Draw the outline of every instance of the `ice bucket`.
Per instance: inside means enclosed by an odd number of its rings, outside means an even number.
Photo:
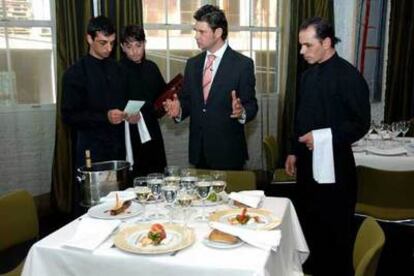
[[[81,197],[81,205],[87,207],[95,205],[99,203],[101,197],[105,196],[112,191],[122,190],[128,187],[128,170],[130,165],[129,162],[123,161],[106,161],[93,163],[90,169],[84,166],[77,169],[78,173],[78,181],[80,185]]]

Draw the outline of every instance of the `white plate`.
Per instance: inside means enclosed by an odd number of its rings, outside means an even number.
[[[207,237],[202,240],[202,243],[206,246],[218,249],[230,249],[239,247],[244,244],[244,242],[240,240],[236,243],[232,244],[218,242],[210,241]]]
[[[231,224],[234,226],[246,228],[254,230],[269,230],[274,228],[278,226],[281,222],[281,220],[273,215],[269,210],[261,209],[247,208],[247,215],[250,215],[251,217],[258,216],[261,222],[257,223],[252,217],[247,223],[243,225],[239,224]],[[214,212],[209,216],[209,221],[215,221],[227,224],[230,224],[229,220],[242,212],[242,208],[239,209],[234,209],[222,210]]]
[[[158,245],[148,245],[144,246],[138,241],[143,237],[147,235],[150,228],[151,228],[151,224],[139,224],[126,228],[120,231],[114,238],[114,243],[119,249],[130,252],[140,254],[163,254],[173,252],[187,247],[194,243],[195,237],[194,232],[191,228],[187,228],[176,224],[165,224],[163,225],[166,232],[166,238]]]
[[[87,213],[90,216],[95,218],[104,219],[122,219],[131,217],[136,216],[141,213],[143,209],[141,205],[137,203],[133,202],[132,201],[130,206],[127,210],[120,214],[116,215],[111,215],[109,211],[110,209],[114,207],[114,203],[112,202],[107,202],[109,203],[104,203],[90,208]]]
[[[398,147],[392,148],[382,149],[374,147],[368,147],[367,150],[369,152],[378,155],[391,156],[395,156],[407,154],[407,150],[406,149],[402,147]]]

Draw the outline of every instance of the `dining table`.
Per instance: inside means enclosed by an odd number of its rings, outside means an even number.
[[[161,276],[165,275],[174,276],[206,275],[245,276],[286,276],[303,275],[302,266],[310,253],[293,204],[288,198],[266,196],[262,202],[260,208],[269,212],[281,221],[274,230],[280,230],[281,238],[276,250],[268,250],[245,243],[233,248],[219,248],[207,246],[204,240],[212,230],[209,223],[190,219],[187,226],[195,235],[194,242],[187,247],[176,251],[163,254],[142,254],[126,251],[114,246],[113,239],[114,234],[93,250],[84,250],[66,246],[69,240],[73,238],[79,226],[90,215],[86,214],[65,225],[61,228],[35,243],[29,251],[23,270],[22,276],[36,275],[49,276],[81,275],[94,276],[117,275],[154,275]],[[236,207],[224,201],[215,205],[208,205],[205,211],[211,214]],[[139,225],[138,216],[122,219],[122,224],[133,225]],[[146,213],[150,214],[155,210],[156,204],[146,204]],[[194,215],[201,211],[201,207],[197,206],[189,208]],[[173,223],[181,224],[180,220]]]
[[[356,166],[363,166],[382,170],[397,171],[407,171],[414,170],[414,137],[399,137],[392,140],[383,140],[373,134],[371,139],[364,139],[354,144],[353,149]]]

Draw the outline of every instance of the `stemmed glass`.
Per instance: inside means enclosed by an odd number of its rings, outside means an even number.
[[[196,219],[200,220],[198,221],[207,221],[207,218],[205,214],[205,202],[208,197],[210,193],[212,183],[211,178],[205,177],[200,177],[200,179],[196,182],[195,187],[195,189],[197,193],[202,200],[202,215]]]
[[[169,210],[169,222],[171,225],[172,221],[172,215],[174,204],[176,200],[178,191],[178,187],[174,185],[164,185],[161,189],[163,198],[167,204],[166,207],[171,210]]]
[[[183,169],[181,169],[180,176],[181,174],[180,181],[180,189],[182,189],[190,191],[194,190],[194,188],[195,184],[198,179],[198,178],[195,171],[191,169],[187,168]]]
[[[403,137],[404,139],[406,134],[409,130],[410,126],[410,121],[401,121],[400,123],[401,127],[401,131],[403,135]]]
[[[152,173],[147,176],[147,185],[148,187],[151,191],[155,201],[156,206],[156,210],[155,214],[151,215],[150,217],[154,219],[159,219],[163,217],[159,212],[158,204],[157,204],[160,199],[161,195],[161,189],[164,184],[163,175],[159,173]]]
[[[188,222],[190,214],[189,213],[189,208],[191,205],[194,197],[192,193],[192,190],[189,190],[181,189],[178,194],[177,201],[178,205],[182,208],[183,212],[183,221],[184,227],[187,227]]]
[[[180,180],[180,168],[177,166],[167,166],[164,171],[165,176],[164,179],[166,185],[172,185],[179,186]]]
[[[145,211],[147,202],[151,194],[151,189],[146,186],[146,177],[138,177],[134,179],[134,191],[137,198],[137,200],[142,206],[142,217],[137,221],[148,221]]]
[[[226,183],[227,175],[225,171],[215,170],[211,172],[211,176],[213,177],[212,187],[213,191],[217,194],[217,199],[218,201],[221,200],[221,196],[220,193],[224,192],[226,185]]]

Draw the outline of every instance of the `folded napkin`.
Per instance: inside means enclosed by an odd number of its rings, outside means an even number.
[[[332,137],[331,128],[326,128],[312,131],[313,138],[314,142],[313,149],[313,162],[313,177],[316,182],[323,184],[331,183],[335,183],[335,174],[333,152]]]
[[[130,137],[130,129],[129,124],[126,120],[125,123],[125,139],[126,155],[126,159],[130,164],[130,170],[133,170],[134,161],[131,142]],[[148,130],[143,116],[141,112],[139,112],[140,116],[140,119],[137,124],[138,128],[138,132],[140,137],[141,143],[145,143],[151,140],[151,137]]]
[[[118,194],[119,200],[124,201],[131,200],[135,198],[136,196],[135,192],[132,190],[128,190],[130,191],[111,191],[107,196],[103,197],[101,197],[101,201],[106,202],[111,202],[116,200],[116,194]]]
[[[281,235],[281,230],[273,230],[265,231],[259,230],[243,229],[238,226],[234,226],[218,222],[210,222],[211,227],[218,230],[238,237],[245,242],[253,246],[260,248],[264,250],[271,250],[276,251],[280,243]]]
[[[251,190],[249,191],[231,192],[229,196],[230,199],[237,201],[246,205],[253,208],[257,208],[262,200],[264,199],[265,195],[264,196],[264,191],[258,190]]]
[[[122,222],[119,220],[103,220],[86,217],[83,217],[79,223],[76,230],[75,235],[68,241],[63,244],[63,246],[80,249],[92,251],[94,250],[110,236],[118,227]]]

